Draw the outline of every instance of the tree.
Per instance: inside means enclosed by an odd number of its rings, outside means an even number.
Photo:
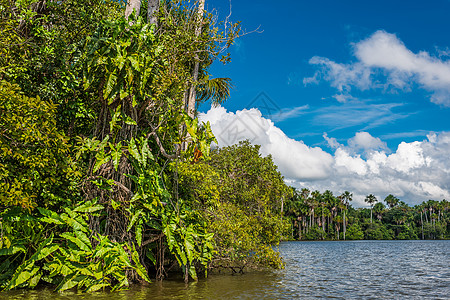
[[[62,202],[70,201],[70,194],[74,192],[74,188],[71,184],[71,180],[77,180],[76,167],[70,159],[70,146],[67,138],[56,126],[56,105],[51,102],[36,98],[28,97],[22,93],[18,86],[0,80],[0,210],[6,207],[18,206],[30,211],[39,206],[44,207],[57,206]]]
[[[246,140],[235,145],[218,149],[213,152],[210,161],[206,163],[218,173],[216,186],[220,188],[217,204],[209,206],[205,211],[211,232],[216,232],[214,237],[217,247],[218,255],[214,264],[226,267],[239,267],[266,264],[276,267],[281,267],[280,257],[273,250],[271,246],[278,244],[289,226],[285,217],[283,220],[280,210],[283,198],[288,198],[292,196],[292,190],[286,186],[281,175],[274,164],[270,156],[262,157],[259,152],[260,146],[252,145]],[[191,169],[196,167],[186,166]]]
[[[367,195],[364,201],[370,205],[371,217],[371,224],[372,222],[372,213],[373,207],[376,202],[378,202],[377,198],[372,194]]]
[[[149,280],[139,266],[146,260],[152,260],[158,279],[163,279],[165,262],[177,262],[186,277],[197,279],[196,267],[201,266],[205,271],[212,258],[212,233],[207,231],[207,218],[200,213],[203,203],[189,202],[179,198],[176,172],[168,172],[167,165],[208,158],[213,135],[210,126],[186,115],[184,94],[192,76],[192,66],[197,56],[205,62],[199,70],[202,80],[208,77],[207,67],[218,57],[220,41],[230,46],[229,35],[221,34],[214,26],[211,15],[205,15],[177,1],[168,1],[155,15],[161,19],[157,33],[139,14],[141,1],[129,1],[125,16],[116,14],[116,10],[106,13],[109,7],[118,8],[117,1],[2,1],[0,19],[2,30],[0,41],[3,50],[0,54],[0,77],[20,85],[22,92],[15,86],[2,87],[1,112],[2,155],[0,159],[2,209],[6,204],[7,210],[0,210],[1,225],[8,229],[4,239],[2,230],[1,246],[4,253],[18,254],[13,265],[0,270],[1,287],[15,288],[18,277],[29,278],[29,287],[38,282],[43,274],[49,275],[49,263],[59,267],[51,274],[57,277],[53,282],[64,288],[76,286],[87,289],[111,286],[122,287],[133,281]],[[100,283],[91,278],[75,276],[76,269],[66,278],[60,274],[61,268],[68,271],[64,262],[48,259],[34,268],[36,277],[30,278],[28,259],[36,258],[35,252],[69,251],[68,245],[84,253],[77,256],[82,264],[89,264],[96,254],[89,252],[99,244],[121,252],[117,276],[100,276],[105,279]],[[73,190],[64,184],[55,184],[58,171],[68,176],[74,167],[65,161],[76,153],[77,161],[83,166],[83,180],[74,180],[69,183],[84,193],[87,200],[80,205],[76,192],[65,198],[64,192]],[[268,228],[280,228],[280,219],[270,218],[261,232],[266,241],[277,239],[281,231]],[[70,126],[81,112],[88,116],[83,122],[83,134],[76,137],[81,131]],[[60,127],[74,137],[70,143],[54,123],[57,118],[63,120]],[[3,191],[16,193],[20,188],[15,181],[30,185],[15,198]],[[189,133],[191,145],[182,152],[179,146]],[[34,227],[40,231],[35,238],[25,234]],[[28,212],[17,207],[33,208],[37,205],[47,206]],[[265,244],[261,243],[252,248],[264,253]],[[0,263],[3,267],[12,257],[8,254]],[[12,225],[15,219],[22,219],[27,224]],[[220,97],[227,94],[217,89],[214,93]],[[199,35],[194,34],[200,23],[202,27]],[[111,250],[108,262],[115,261]],[[54,193],[54,186],[61,187],[59,193]],[[279,209],[278,202],[269,207]],[[61,113],[54,113],[57,105]],[[99,259],[98,266],[106,266]],[[104,248],[98,255],[107,253]]]
[[[374,205],[373,210],[375,213],[379,221],[381,221],[383,213],[384,209],[385,211],[385,205],[384,207],[383,203],[379,202]]]
[[[400,200],[391,194],[389,194],[384,200],[389,207],[391,209],[398,205],[398,204]]]
[[[188,99],[186,105],[187,112],[189,116],[193,118],[195,116],[196,104],[196,90],[195,85],[197,84],[199,72],[199,64],[200,64],[198,55],[196,55],[195,58],[194,68],[192,72],[192,81],[190,87],[189,86]],[[203,26],[202,22],[203,18],[204,8],[205,4],[205,0],[199,0],[198,5],[196,17],[195,37],[199,37]]]
[[[343,222],[344,240],[346,239],[346,227],[347,221],[346,216],[346,212],[348,209],[349,202],[352,201],[353,194],[348,191],[345,191],[344,193],[340,195],[340,198],[343,202],[345,206],[344,213]]]
[[[96,97],[85,91],[82,84],[82,74],[81,65],[76,63],[79,59],[80,53],[79,49],[84,40],[94,32],[99,23],[106,19],[113,19],[122,15],[118,1],[102,0],[71,0],[59,1],[55,0],[43,1],[38,0],[18,1],[12,1],[0,0],[0,26],[1,30],[0,38],[0,78],[13,84],[17,84],[26,96],[34,98],[38,96],[45,101],[50,101],[57,105],[55,116],[58,129],[63,130],[65,134],[73,140],[77,133],[86,136],[91,134],[92,124],[97,117],[98,106],[90,100]]]

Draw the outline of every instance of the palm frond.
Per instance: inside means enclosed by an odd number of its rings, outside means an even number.
[[[209,100],[211,100],[212,104],[216,106],[223,103],[230,96],[230,92],[232,87],[231,78],[215,78],[211,79],[207,78],[207,79],[198,84],[196,88],[196,95],[197,101],[202,102]]]

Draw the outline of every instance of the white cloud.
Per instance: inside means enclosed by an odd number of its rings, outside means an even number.
[[[308,108],[309,110],[309,105],[303,105],[303,106],[286,109],[282,109],[277,113],[273,115],[272,115],[271,119],[275,122],[280,122],[284,121],[288,119],[297,117],[303,114]]]
[[[394,110],[402,106],[402,104],[395,103],[375,104],[353,101],[345,104],[332,105],[319,108],[314,111],[313,112],[315,116],[312,122],[316,125],[329,127],[335,130],[357,126],[359,130],[366,130],[391,123],[397,120],[408,117],[408,114],[395,112]],[[361,128],[364,124],[365,126]]]
[[[417,85],[426,90],[432,92],[431,101],[446,106],[450,106],[450,60],[443,60],[446,56],[442,55],[442,51],[438,52],[438,57],[433,57],[427,52],[423,51],[415,53],[408,49],[405,45],[396,35],[381,31],[377,31],[368,38],[353,45],[356,62],[346,64],[338,63],[326,58],[316,56],[310,59],[309,63],[319,68],[312,78],[303,79],[304,84],[317,83],[319,78],[329,81],[340,93],[338,100],[342,100],[345,95],[349,93],[352,87],[362,90],[377,88],[390,89],[410,90],[412,86]],[[380,81],[380,77],[386,77]]]
[[[386,150],[388,149],[386,143],[382,141],[378,138],[376,138],[372,136],[367,132],[357,132],[353,138],[349,139],[348,143],[349,147],[353,148],[355,151],[362,150],[366,151],[377,150],[381,149],[382,150]]]
[[[261,151],[263,155],[271,154],[279,169],[286,178],[290,178],[298,180],[314,180],[327,178],[330,174],[333,163],[333,159],[331,155],[317,147],[309,147],[302,142],[294,140],[288,137],[270,120],[263,118],[258,109],[254,109],[238,111],[236,113],[228,112],[222,107],[216,108],[212,108],[205,114],[200,114],[200,120],[205,121],[210,121],[212,129],[217,139],[220,146],[228,146],[236,143],[242,140],[248,139],[254,144],[261,144]]]
[[[380,138],[374,137],[367,132],[359,132],[344,144],[329,136],[325,132],[324,138],[335,151],[332,155],[317,147],[310,147],[302,142],[287,137],[271,120],[265,119],[257,109],[243,110],[235,113],[227,112],[223,107],[211,108],[207,113],[199,115],[202,121],[210,121],[212,129],[218,140],[220,146],[227,146],[248,138],[252,143],[261,145],[261,151],[263,155],[271,154],[280,171],[291,184],[299,188],[304,187],[323,191],[329,189],[337,194],[347,190],[353,192],[356,206],[365,206],[364,199],[367,194],[374,193],[380,201],[389,194],[393,194],[409,204],[416,204],[429,199],[441,200],[450,198],[450,161],[447,156],[450,151],[450,132],[430,133],[425,140],[408,143],[401,142],[395,152],[389,153],[384,142]]]
[[[367,174],[367,163],[359,156],[361,155],[351,156],[344,148],[338,148],[335,153],[335,165],[337,170],[339,174],[345,176],[353,173],[362,176]]]
[[[401,172],[406,173],[412,170],[425,166],[431,158],[426,158],[423,153],[423,150],[421,146],[421,142],[415,141],[417,142],[408,143],[402,142],[398,147],[397,151],[388,157],[387,163],[391,166],[392,169]]]
[[[333,149],[336,149],[342,146],[339,142],[337,142],[336,138],[332,138],[328,137],[327,133],[324,133],[323,136],[324,140],[325,139],[329,146],[330,147]]]
[[[318,78],[321,77],[326,80],[331,82],[331,85],[336,88],[341,92],[345,92],[350,91],[352,86],[355,86],[362,90],[368,89],[372,87],[373,83],[371,79],[371,70],[361,63],[345,64],[337,63],[326,58],[316,56],[310,59],[309,64],[316,65],[321,68],[321,72],[316,72],[311,78],[304,78],[303,83],[305,84],[317,83],[319,82]]]

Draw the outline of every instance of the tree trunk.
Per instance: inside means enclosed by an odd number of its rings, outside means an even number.
[[[154,24],[158,27],[156,13],[158,12],[159,8],[159,4],[160,0],[148,0],[148,6],[147,15],[147,19],[149,24]]]
[[[424,234],[423,221],[422,210],[421,212],[421,220],[422,234],[422,240],[424,240]]]
[[[346,239],[346,216],[345,211],[344,209],[344,213],[343,228],[343,237],[345,241]]]
[[[199,66],[199,59],[196,54],[195,60],[194,69],[192,73],[192,81],[189,90],[187,105],[187,112],[190,117],[194,118],[195,114],[196,96],[195,88],[195,84],[198,80]],[[197,25],[195,29],[195,36],[198,37],[201,33],[202,25],[202,21],[205,4],[205,0],[199,0],[198,4],[197,17]]]
[[[299,220],[298,227],[299,234],[299,238],[297,239],[301,240],[302,236],[302,224],[303,220],[301,220],[303,219]]]
[[[141,0],[128,0],[127,3],[125,11],[125,17],[128,21],[129,16],[135,11],[136,16],[138,16],[140,12],[141,2]]]

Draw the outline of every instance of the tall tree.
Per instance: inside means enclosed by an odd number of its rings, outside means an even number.
[[[194,68],[192,72],[192,81],[190,86],[189,91],[187,102],[187,112],[189,116],[193,118],[195,114],[196,96],[196,92],[195,85],[198,80],[199,68],[199,58],[197,54],[195,58]],[[197,24],[195,28],[195,36],[198,37],[201,35],[203,15],[205,4],[205,0],[199,0],[198,4],[197,13]]]
[[[367,196],[364,201],[370,205],[371,215],[371,222],[372,224],[372,219],[373,207],[376,202],[378,202],[377,198],[372,194],[371,194]]]
[[[399,201],[400,200],[391,194],[389,194],[384,200],[391,210],[394,207],[398,205]]]
[[[340,197],[343,202],[345,206],[344,213],[343,222],[344,240],[346,239],[346,212],[348,209],[349,202],[352,201],[353,194],[348,191],[345,191],[344,193],[340,195]]]

